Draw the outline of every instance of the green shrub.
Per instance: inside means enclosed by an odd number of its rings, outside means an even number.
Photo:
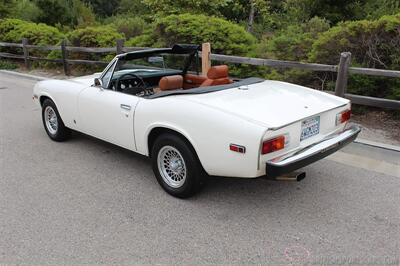
[[[331,64],[336,64],[338,63],[341,52],[348,51],[352,53],[352,65],[372,68],[395,69],[400,70],[400,14],[392,16],[385,16],[377,20],[370,21],[366,20],[357,21],[342,23],[335,27],[320,35],[313,45],[309,57],[309,61]],[[396,99],[400,99],[400,82],[398,79],[352,75],[349,80],[348,91],[351,93],[355,93],[363,95]]]
[[[0,19],[0,39],[5,41],[6,40],[5,37],[8,33],[14,31],[18,28],[19,28],[24,24],[28,22],[22,20],[16,19]]]
[[[16,19],[4,19],[0,21],[0,37],[1,41],[18,43],[21,42],[22,38],[27,38],[29,43],[29,44],[40,45],[53,45],[58,43],[64,36],[57,28],[46,25],[41,23],[37,24],[32,22],[28,22]]]
[[[376,77],[361,75],[350,75],[348,83],[347,91],[350,93],[368,96],[398,100],[400,100],[400,80],[395,78],[381,77]]]
[[[160,19],[156,22],[154,30],[149,30],[143,35],[132,39],[127,42],[126,46],[166,46],[168,47],[176,43],[185,43],[200,44],[206,42],[211,42],[213,52],[219,53],[239,55],[246,55],[253,47],[256,41],[254,37],[250,34],[242,27],[234,23],[219,18],[202,15],[183,14],[181,15],[171,15]]]
[[[125,46],[130,47],[152,47],[157,48],[166,46],[165,42],[159,38],[158,39],[152,31],[156,29],[151,30],[147,29],[144,34],[140,35],[136,37],[132,38],[125,42]]]
[[[117,39],[124,39],[124,35],[117,32],[115,28],[108,26],[97,26],[95,27],[88,27],[74,30],[67,35],[67,40],[69,44],[73,46],[90,47],[115,47]],[[115,53],[103,54],[88,53],[74,52],[68,52],[68,59],[94,60],[99,61],[108,61],[115,56]],[[88,67],[87,65],[80,65],[73,68],[80,73],[87,72],[93,72],[93,66]],[[54,59],[61,58],[61,52],[57,50],[51,52],[47,58]],[[53,62],[46,65],[50,67],[54,66]],[[97,68],[96,71],[98,71],[102,68]]]
[[[10,61],[6,60],[0,60],[0,69],[4,69],[11,70],[18,68],[18,65]]]
[[[77,29],[71,32],[66,37],[73,46],[92,47],[110,47],[116,45],[116,40],[120,39],[124,39],[124,35],[122,33],[118,33],[115,28],[108,26],[99,26],[95,27],[88,27],[80,29]]]
[[[139,17],[119,16],[117,17],[113,17],[106,20],[105,22],[109,22],[109,26],[114,27],[119,33],[123,33],[127,39],[143,34],[144,31],[146,27],[146,25],[145,21],[141,18]]]
[[[272,58],[284,60],[301,61],[306,60],[315,39],[323,32],[330,28],[327,20],[316,17],[305,23],[296,25],[291,25],[283,30],[279,31],[272,36],[264,39],[260,42],[256,50],[256,55],[265,58]]]
[[[352,53],[352,60],[356,63],[368,67],[378,67],[382,68],[393,67],[399,69],[400,65],[400,49],[398,49],[400,42],[400,37],[399,33],[400,27],[400,14],[393,16],[385,16],[378,20],[369,21],[365,20],[342,23],[332,28],[319,36],[319,37],[314,43],[309,57],[311,61],[336,64],[340,53],[344,51],[348,51]]]

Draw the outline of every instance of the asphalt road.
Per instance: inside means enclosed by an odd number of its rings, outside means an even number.
[[[0,264],[34,264],[38,265],[59,264],[161,264],[176,265],[209,264],[228,265],[251,264],[276,265],[355,265],[400,265],[400,153],[357,144],[353,144],[340,153],[305,168],[308,177],[300,183],[282,183],[273,181],[212,178],[203,192],[188,200],[175,199],[162,191],[154,177],[147,159],[125,150],[77,133],[69,142],[59,143],[50,141],[42,127],[39,109],[33,105],[31,89],[35,81],[0,73],[0,257]]]

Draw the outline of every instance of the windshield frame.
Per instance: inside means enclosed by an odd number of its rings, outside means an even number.
[[[115,69],[118,64],[120,59],[127,60],[131,60],[144,58],[149,57],[160,54],[178,54],[187,55],[187,62],[183,66],[182,73],[185,74],[190,66],[191,63],[195,57],[198,57],[198,51],[200,50],[200,46],[192,45],[175,45],[171,48],[165,48],[149,49],[131,52],[126,53],[117,55],[105,68],[100,76],[101,81],[111,68],[112,68],[111,76],[107,84],[103,84],[103,89],[108,89],[110,84],[114,76]],[[195,67],[198,68],[198,66]]]

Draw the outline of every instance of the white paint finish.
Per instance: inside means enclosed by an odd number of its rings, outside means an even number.
[[[265,162],[270,159],[309,145],[319,141],[326,136],[342,129],[344,125],[335,126],[336,114],[349,107],[349,101],[332,95],[295,85],[276,81],[268,81],[248,86],[249,90],[230,89],[205,94],[168,96],[154,99],[147,99],[93,87],[93,78],[100,76],[98,74],[67,80],[53,80],[39,82],[34,89],[34,94],[40,96],[46,95],[54,100],[66,126],[142,154],[148,155],[148,137],[152,129],[159,127],[169,128],[182,134],[193,146],[206,172],[213,175],[250,178],[265,175]],[[283,150],[262,156],[260,156],[261,141],[280,134],[290,134],[290,144]],[[301,120],[320,114],[320,134],[299,143]],[[235,144],[247,147],[245,154],[229,151],[229,144]],[[121,109],[120,104],[131,106],[131,110]]]
[[[347,105],[319,114],[315,114],[310,117],[320,116],[320,132],[319,134],[304,140],[300,142],[301,126],[301,120],[284,127],[277,130],[268,130],[263,138],[265,140],[273,138],[278,136],[288,134],[290,139],[288,145],[286,145],[284,149],[264,155],[261,155],[260,160],[260,166],[265,173],[265,164],[267,161],[285,154],[300,150],[308,146],[321,141],[329,135],[342,131],[347,124],[343,124],[335,125],[336,115],[346,109],[351,108]]]
[[[300,86],[278,81],[268,81],[247,86],[249,90],[230,89],[217,92],[203,94],[186,96],[189,100],[234,114],[236,116],[241,117],[247,120],[257,122],[269,128],[278,128],[304,118],[315,114],[324,112],[342,105],[346,105],[350,101],[332,95]]]
[[[77,98],[79,93],[86,87],[85,85],[69,81],[70,80],[45,80],[37,83],[34,87],[34,95],[37,95],[39,97],[46,96],[53,100],[56,105],[62,119],[65,125],[70,128],[77,130],[80,130],[73,121],[78,118]]]
[[[69,79],[69,81],[77,82],[78,83],[88,87],[94,84],[94,79],[100,77],[101,73],[96,73],[92,75],[90,75]]]
[[[137,147],[139,153],[148,155],[147,139],[148,135],[153,128],[160,127],[164,127],[172,129],[184,135],[192,144],[204,168],[209,174],[214,175],[245,177],[254,177],[258,175],[258,158],[260,141],[266,129],[259,125],[239,118],[231,114],[204,105],[198,104],[185,100],[187,96],[170,96],[161,98],[149,100],[143,99],[138,105],[136,111],[135,120]],[[235,153],[229,150],[230,143],[241,145],[246,147],[246,154]]]
[[[138,97],[124,94],[110,90],[105,90],[98,87],[87,87],[79,93],[78,102],[79,118],[77,121],[79,129],[85,133],[123,147],[134,151],[136,150],[134,137],[133,124],[135,108],[139,100]]]

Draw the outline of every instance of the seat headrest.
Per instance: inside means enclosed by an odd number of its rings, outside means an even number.
[[[227,78],[228,76],[228,66],[226,65],[220,65],[218,66],[214,66],[209,69],[207,73],[207,77],[210,79],[214,79]]]
[[[159,84],[159,88],[163,91],[170,90],[174,90],[183,88],[183,77],[180,75],[173,75],[171,76],[166,76],[160,79]]]

